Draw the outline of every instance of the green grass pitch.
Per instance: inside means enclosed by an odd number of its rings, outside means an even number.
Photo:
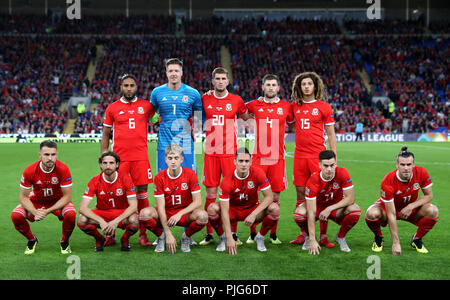
[[[288,156],[286,163],[290,187],[281,194],[281,216],[278,227],[278,235],[283,244],[274,246],[266,239],[267,252],[259,253],[254,245],[245,245],[238,247],[238,256],[215,252],[216,243],[204,247],[198,246],[192,247],[191,253],[183,253],[178,249],[177,254],[155,253],[152,248],[143,248],[138,243],[136,234],[131,240],[132,252],[122,253],[119,245],[105,248],[104,253],[93,253],[94,240],[76,227],[71,239],[72,254],[80,257],[80,279],[141,279],[164,280],[266,280],[345,279],[368,279],[367,272],[374,262],[370,261],[373,236],[367,227],[362,216],[359,222],[347,235],[347,241],[353,252],[345,254],[338,249],[323,249],[320,255],[312,256],[298,246],[289,245],[289,241],[297,236],[299,229],[293,220],[292,213],[296,202],[295,189],[292,183],[292,172],[293,158]],[[399,256],[393,256],[391,250],[392,242],[388,228],[384,228],[385,241],[383,253],[377,254],[380,260],[381,279],[449,279],[450,253],[449,231],[450,227],[450,191],[449,186],[450,148],[449,143],[339,143],[338,148],[338,164],[348,169],[354,183],[357,203],[364,212],[379,196],[380,183],[384,175],[395,168],[395,157],[402,145],[406,144],[416,157],[416,164],[427,168],[433,182],[434,204],[438,206],[440,218],[434,229],[423,240],[430,253],[423,256],[410,248],[409,241],[417,228],[410,223],[399,221],[399,233],[403,254]],[[67,272],[71,264],[59,251],[59,241],[61,234],[61,224],[52,214],[41,222],[32,224],[31,228],[40,241],[35,254],[31,256],[23,255],[27,240],[14,229],[10,216],[11,212],[18,203],[19,181],[24,168],[38,159],[38,144],[1,144],[0,153],[2,170],[0,174],[2,203],[0,210],[0,254],[1,260],[0,279],[67,279]],[[100,144],[59,144],[59,159],[68,165],[71,170],[73,179],[73,201],[78,210],[82,194],[90,178],[100,172],[97,162]],[[245,242],[249,233],[249,228],[240,223],[238,229],[239,238]],[[155,144],[149,144],[151,167],[155,170]],[[333,239],[338,229],[337,225],[330,221],[328,236]],[[155,204],[152,184],[149,188],[151,206]],[[199,154],[197,158],[200,179],[203,161]],[[194,235],[195,241],[200,241],[204,234],[204,230]],[[287,151],[293,153],[295,144],[287,144]],[[174,231],[177,238],[181,235],[182,228],[177,227]],[[118,229],[117,236],[121,237],[122,231]],[[154,240],[154,235],[149,233],[150,240]]]

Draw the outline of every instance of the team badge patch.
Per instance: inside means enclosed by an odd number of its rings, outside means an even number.
[[[140,114],[144,114],[144,108],[142,107],[138,107],[138,113]]]
[[[52,184],[58,184],[59,182],[58,178],[56,177],[52,177],[51,182],[52,180]]]
[[[188,188],[188,184],[186,182],[182,182],[184,183],[181,183],[181,190],[187,190]]]
[[[116,195],[118,196],[122,196],[123,194],[123,190],[121,188],[117,188],[116,191]]]
[[[254,184],[253,181],[248,181],[248,184],[247,185],[249,189],[250,189],[254,188]]]
[[[319,113],[318,109],[316,108],[315,107],[312,111],[312,115],[318,115]]]
[[[227,105],[226,103],[226,109],[227,111],[231,111],[232,109],[232,104],[228,103]]]

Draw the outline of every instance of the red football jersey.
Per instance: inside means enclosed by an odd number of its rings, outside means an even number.
[[[236,170],[230,175],[224,178],[220,184],[219,201],[230,201],[230,207],[236,207],[249,208],[255,206],[259,201],[258,192],[259,190],[263,191],[271,187],[268,179],[262,170],[256,167],[251,166],[247,177],[241,178],[237,176]]]
[[[90,180],[86,189],[83,195],[83,198],[92,199],[95,195],[97,199],[96,208],[101,210],[116,209],[126,209],[129,205],[128,198],[136,197],[136,192],[130,176],[127,174],[116,172],[116,178],[111,182],[107,181],[104,176],[103,172]]]
[[[335,123],[334,116],[330,105],[320,100],[315,100],[311,102],[303,102],[302,106],[294,102],[291,103],[296,123],[295,131],[295,139],[296,143],[295,150],[295,156],[299,158],[317,158],[319,153],[324,150],[326,150],[325,135],[325,125],[334,125]]]
[[[155,112],[152,104],[148,101],[136,97],[132,102],[127,102],[121,98],[108,106],[105,112],[104,126],[112,127],[113,135],[111,149],[119,155],[122,161],[131,161],[148,160],[147,138],[148,130],[148,119],[153,116]]]
[[[240,96],[232,94],[227,92],[225,96],[221,98],[216,97],[214,92],[210,95],[205,94],[201,97],[206,118],[205,123],[206,134],[205,147],[205,154],[216,156],[234,156],[237,149],[236,132],[236,116],[246,113],[247,109],[243,100]]]
[[[346,168],[341,167],[337,166],[334,178],[328,181],[322,178],[321,172],[317,172],[313,173],[309,180],[307,181],[305,191],[305,200],[316,200],[316,207],[326,207],[335,204],[343,199],[343,191],[349,189],[353,188],[353,184],[349,174]]]
[[[413,168],[413,174],[411,180],[406,182],[401,180],[398,174],[398,170],[395,170],[387,174],[383,179],[381,183],[381,196],[379,200],[386,202],[390,202],[394,201],[396,211],[399,211],[409,204],[416,201],[418,197],[419,189],[426,189],[432,186],[432,181],[426,169],[422,167],[417,166]]]
[[[185,167],[181,167],[181,173],[176,177],[171,177],[167,168],[156,175],[154,179],[154,193],[155,197],[159,197],[164,196],[165,200],[165,209],[166,211],[183,209],[192,203],[192,194],[200,193],[201,189],[195,171]]]
[[[285,130],[286,122],[293,122],[292,106],[289,102],[282,100],[272,103],[268,103],[264,101],[253,100],[246,104],[248,111],[254,115],[256,124],[255,131],[255,145],[253,154],[257,157],[264,157],[274,159],[284,159],[285,153],[285,144],[284,140],[285,136]]]
[[[30,200],[35,204],[41,204],[47,207],[51,204],[57,202],[63,195],[61,188],[72,186],[72,179],[70,171],[67,165],[58,160],[56,162],[54,167],[51,171],[47,172],[43,170],[41,161],[39,160],[26,168],[23,173],[20,183],[20,187],[27,189],[32,189],[30,196]]]

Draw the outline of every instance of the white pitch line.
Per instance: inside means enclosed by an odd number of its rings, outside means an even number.
[[[384,163],[391,164],[395,165],[395,160],[390,161],[376,160],[360,160],[342,159],[338,159],[338,161],[342,162],[346,162],[365,163]],[[425,164],[438,165],[450,165],[450,162],[418,162],[417,165]],[[293,154],[293,152],[286,152],[286,157],[294,157]]]
[[[424,145],[419,145],[413,144],[415,145],[408,145],[408,148],[414,148],[418,147],[419,148],[425,148],[439,150],[450,151],[450,147],[440,147]],[[400,144],[392,143],[383,143],[386,144],[398,146]],[[446,143],[444,142],[443,142],[444,144]],[[408,149],[408,150],[412,151],[409,149]]]
[[[340,161],[347,162],[366,163],[387,163],[395,165],[395,161],[394,160],[390,161],[371,160],[354,160],[342,159],[338,159],[338,163]],[[450,165],[450,162],[416,162],[416,165],[430,164],[435,165]]]

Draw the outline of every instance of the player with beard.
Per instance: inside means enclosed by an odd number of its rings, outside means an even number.
[[[148,184],[153,182],[153,177],[148,155],[147,139],[148,131],[148,120],[156,114],[152,104],[148,101],[137,97],[137,81],[134,75],[126,74],[121,78],[120,90],[121,88],[122,97],[108,106],[105,112],[105,116],[101,144],[101,153],[108,151],[110,140],[112,136],[111,150],[118,154],[121,159],[120,172],[130,174],[136,189],[139,211],[144,208],[149,206],[148,195]],[[140,227],[139,242],[142,246],[149,246],[151,245],[146,234],[146,228],[141,223]],[[105,246],[116,243],[114,237],[108,237]]]
[[[383,248],[383,236],[381,230],[381,226],[389,225],[393,243],[391,252],[395,255],[401,255],[401,248],[398,235],[397,220],[403,220],[411,223],[418,227],[410,242],[411,247],[421,254],[429,253],[423,244],[422,239],[434,226],[438,220],[438,209],[435,205],[431,204],[433,198],[432,187],[432,181],[426,169],[415,165],[414,153],[407,151],[407,147],[402,147],[401,151],[397,156],[396,165],[397,169],[387,174],[383,179],[381,183],[381,195],[378,201],[368,208],[365,217],[366,224],[375,235],[372,250],[376,252],[381,252]],[[423,195],[419,197],[419,190],[422,190]]]
[[[67,254],[72,253],[69,244],[69,239],[75,226],[76,214],[76,210],[72,202],[72,179],[69,168],[65,164],[58,160],[57,143],[47,140],[40,144],[39,156],[40,160],[27,167],[23,173],[20,183],[20,204],[12,211],[11,218],[15,227],[20,233],[26,237],[28,241],[25,252],[26,256],[35,253],[38,240],[32,232],[28,221],[32,222],[44,220],[49,213],[58,217],[62,223],[61,254]]]
[[[271,74],[266,74],[262,80],[262,89],[265,96],[260,99],[253,100],[246,104],[248,111],[254,116],[256,125],[255,130],[255,144],[253,156],[253,165],[263,170],[268,178],[272,189],[274,202],[279,205],[280,197],[280,193],[288,187],[285,163],[285,145],[284,140],[286,123],[293,123],[292,108],[289,102],[282,100],[277,96],[280,89],[280,81],[277,75]],[[277,223],[271,228],[270,237],[270,241],[274,244],[281,244],[276,233]],[[246,243],[253,243],[253,240],[257,233],[255,224],[251,228],[251,234]]]
[[[114,152],[107,151],[100,156],[99,161],[100,168],[102,172],[90,180],[83,196],[80,206],[80,215],[78,219],[78,226],[85,233],[94,237],[96,241],[95,252],[103,251],[105,239],[103,235],[98,232],[97,227],[101,228],[105,235],[110,235],[118,228],[126,230],[121,239],[121,251],[130,251],[129,238],[137,232],[139,223],[137,212],[137,202],[135,189],[132,181],[128,174],[118,172],[120,161],[120,157]],[[90,209],[89,205],[95,195],[97,200],[96,209]]]

